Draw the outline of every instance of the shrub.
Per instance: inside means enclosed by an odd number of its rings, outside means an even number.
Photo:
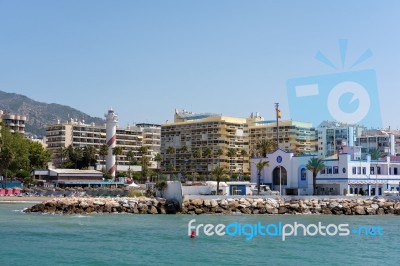
[[[129,190],[128,195],[126,196],[131,197],[140,197],[144,196],[143,192],[139,190]]]

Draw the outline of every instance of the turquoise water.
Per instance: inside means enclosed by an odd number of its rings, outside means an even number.
[[[207,215],[200,216],[180,215],[139,215],[117,214],[67,216],[28,214],[22,213],[21,209],[33,205],[25,203],[0,203],[0,265],[297,265],[400,265],[400,216],[276,216],[254,215],[229,216]],[[194,239],[187,238],[188,222],[192,219],[196,219],[196,223],[228,224],[234,222],[256,224],[259,220],[263,223],[292,223],[296,221],[305,224],[316,223],[331,224],[349,223],[351,227],[379,225],[383,228],[383,236],[375,236],[355,235],[343,237],[330,237],[316,236],[289,237],[285,242],[278,237],[257,236],[248,242],[243,236],[206,237],[202,235]]]

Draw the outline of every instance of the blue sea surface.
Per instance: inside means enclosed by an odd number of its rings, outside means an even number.
[[[27,214],[21,211],[34,203],[0,203],[0,265],[157,265],[326,265],[400,265],[400,216],[339,216],[317,215],[206,215],[143,215],[123,214],[67,215]],[[383,236],[372,236],[353,234],[349,236],[307,236],[289,237],[283,242],[281,237],[255,236],[252,240],[246,241],[245,236],[215,236],[208,237],[203,234],[193,239],[188,237],[188,222],[196,218],[195,224],[228,224],[236,222],[241,224],[272,223],[301,223],[306,225],[311,223],[336,224],[347,223],[351,229],[362,226],[379,226],[383,228]]]

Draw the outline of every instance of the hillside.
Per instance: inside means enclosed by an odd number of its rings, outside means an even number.
[[[11,113],[23,115],[27,116],[26,130],[24,131],[40,136],[44,136],[46,125],[55,123],[58,121],[56,120],[65,121],[70,117],[85,121],[85,123],[91,123],[102,124],[104,119],[92,117],[80,111],[68,106],[53,103],[49,104],[33,100],[23,95],[0,91],[0,110]]]

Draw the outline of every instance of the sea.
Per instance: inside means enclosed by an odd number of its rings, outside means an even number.
[[[318,215],[163,215],[107,214],[83,215],[56,215],[23,213],[24,209],[35,204],[27,202],[22,203],[0,202],[0,265],[138,265],[316,265],[400,265],[400,216],[340,216]],[[298,235],[286,236],[284,241],[279,234],[279,225],[296,225],[315,225],[330,226],[330,235],[314,234],[313,227],[308,231],[309,235],[304,236],[301,229]],[[267,234],[255,234],[255,228],[250,240],[251,225],[271,225]],[[351,232],[349,236],[332,235],[344,223]],[[188,226],[189,222],[200,231],[193,239],[188,236]],[[221,235],[221,227],[217,228],[219,224],[230,226],[229,234]],[[207,237],[204,229],[207,224],[207,234],[215,233]]]

